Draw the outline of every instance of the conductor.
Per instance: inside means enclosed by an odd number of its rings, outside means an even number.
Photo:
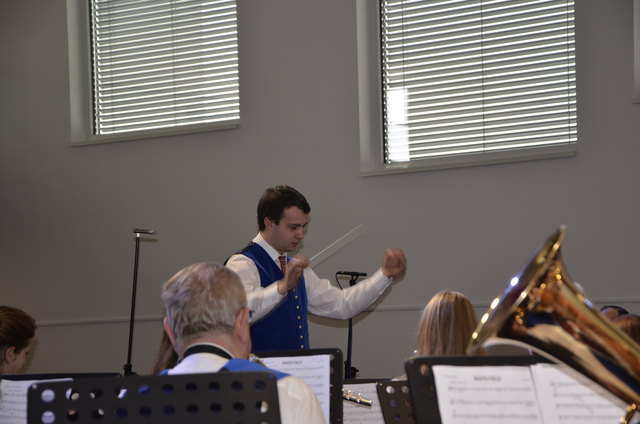
[[[336,319],[349,319],[366,309],[388,288],[391,283],[406,271],[406,259],[402,250],[398,248],[388,248],[384,250],[382,265],[372,276],[351,287],[341,290],[331,285],[329,280],[319,278],[309,266],[309,259],[301,254],[291,257],[286,253],[296,251],[305,236],[309,220],[310,206],[303,195],[290,186],[280,185],[267,189],[260,198],[257,209],[257,217],[259,232],[249,244],[228,259],[226,266],[238,274],[244,286],[248,300],[248,308],[254,311],[251,330],[253,348],[255,352],[279,350],[306,349],[310,348],[307,318],[308,313]]]

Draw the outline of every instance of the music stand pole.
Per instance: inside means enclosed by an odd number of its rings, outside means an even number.
[[[352,367],[352,336],[353,332],[352,327],[352,319],[350,317],[348,327],[348,337],[347,354],[347,358],[345,362],[345,379],[350,379],[355,378],[355,374],[358,370]],[[356,275],[352,275],[349,282],[349,286],[354,286],[358,277]]]
[[[125,376],[136,375],[132,370],[131,358],[132,354],[132,348],[136,300],[137,282],[137,278],[139,258],[139,254],[140,238],[141,234],[145,234],[152,235],[157,233],[153,230],[139,229],[134,229],[133,231],[135,235],[135,248],[134,265],[133,276],[132,293],[130,317],[129,328],[127,362],[123,367]]]

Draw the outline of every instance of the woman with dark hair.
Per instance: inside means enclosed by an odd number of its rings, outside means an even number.
[[[615,305],[607,305],[600,308],[600,312],[606,317],[610,320],[613,320],[621,316],[629,314],[629,313],[625,308]]]
[[[17,374],[25,365],[33,343],[35,334],[36,324],[34,319],[22,310],[8,306],[0,306],[0,374]]]

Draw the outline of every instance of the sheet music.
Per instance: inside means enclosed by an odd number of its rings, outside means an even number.
[[[442,424],[510,424],[514,423],[523,424],[539,424],[543,422],[539,409],[531,373],[528,366],[459,366],[437,365],[432,367],[434,375],[440,413]]]
[[[321,355],[306,355],[287,357],[271,357],[261,358],[267,367],[284,372],[301,379],[307,384],[316,395],[318,399],[326,420],[327,424],[329,424],[330,416],[330,355],[325,354]]]
[[[368,406],[345,400],[343,400],[343,424],[384,424],[384,420],[376,388],[376,383],[359,383],[357,384],[344,384],[343,388],[355,393],[361,393],[364,398],[372,400],[372,406]]]
[[[566,371],[566,367],[554,364],[536,364],[531,367],[533,376],[538,393],[539,403],[544,406],[542,412],[546,424],[587,424],[616,423],[625,413],[626,406],[614,396],[610,394],[590,380],[582,377],[579,381]]]
[[[27,423],[27,391],[29,386],[36,381],[31,380],[21,381],[3,380],[0,381],[0,424]]]
[[[55,381],[66,381],[71,379],[30,380],[15,380],[2,379],[0,382],[0,424],[14,424],[27,423],[27,398],[28,388],[34,383],[42,381],[52,382]]]

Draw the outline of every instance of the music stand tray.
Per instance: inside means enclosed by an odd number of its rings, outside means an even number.
[[[408,381],[404,380],[387,380],[376,383],[376,388],[385,424],[415,424],[413,408],[411,401],[410,392]]]
[[[28,424],[73,423],[134,423],[147,422],[156,424],[175,423],[248,422],[280,424],[280,415],[276,379],[270,372],[220,372],[218,373],[152,376],[134,376],[123,378],[104,377],[100,378],[86,378],[74,381],[33,383],[28,390]]]

